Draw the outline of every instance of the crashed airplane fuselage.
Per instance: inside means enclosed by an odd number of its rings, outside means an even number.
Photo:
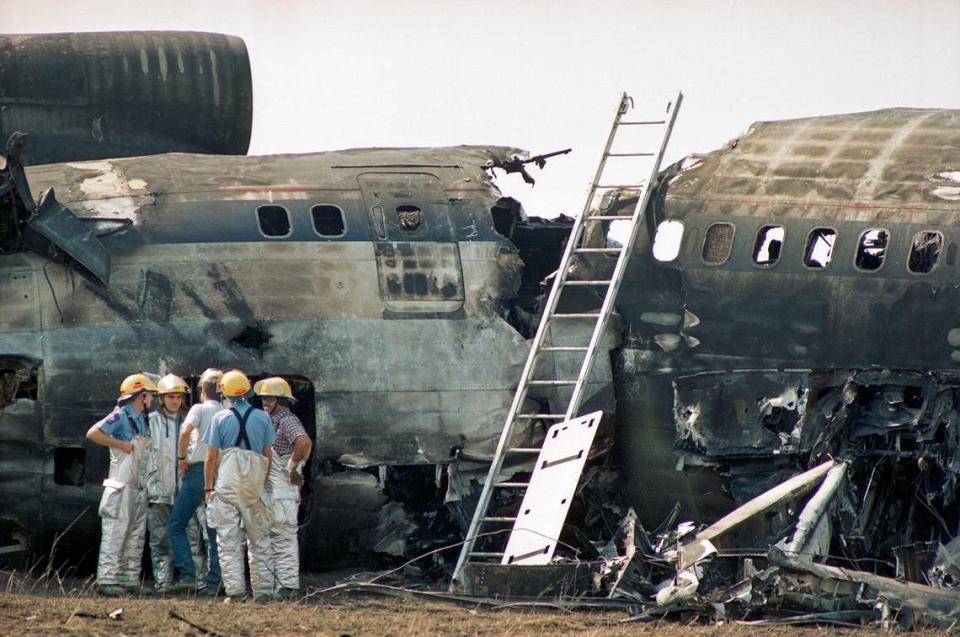
[[[499,147],[358,150],[293,156],[251,157],[202,153],[243,153],[249,144],[252,91],[246,48],[238,37],[201,33],[135,32],[0,36],[1,132],[12,135],[0,165],[0,501],[0,552],[39,547],[68,526],[72,533],[60,543],[88,553],[97,529],[96,503],[108,456],[83,438],[87,427],[111,408],[118,380],[132,370],[179,373],[193,383],[205,367],[239,367],[252,376],[286,375],[299,399],[297,410],[315,441],[311,499],[327,509],[310,519],[354,538],[345,544],[331,543],[327,527],[308,529],[308,548],[325,542],[314,563],[365,542],[353,526],[374,527],[384,501],[382,476],[343,469],[439,464],[488,458],[523,360],[526,340],[542,278],[554,269],[570,224],[529,221],[516,201],[501,197],[491,181],[490,167],[523,171],[515,150]]]
[[[84,441],[85,429],[112,406],[117,381],[133,369],[195,377],[207,366],[238,367],[257,377],[280,374],[291,378],[316,449],[311,498],[328,510],[311,521],[383,508],[383,482],[372,467],[449,465],[449,496],[469,494],[464,465],[489,459],[520,374],[546,277],[556,268],[569,224],[532,221],[494,188],[487,167],[509,165],[517,151],[499,147],[376,149],[270,157],[170,154],[41,165],[28,169],[25,179],[36,194],[49,189],[35,219],[63,221],[34,228],[44,239],[18,250],[17,183],[0,189],[0,300],[0,549],[67,529],[87,539],[96,537],[96,506],[107,455]],[[654,527],[680,503],[679,518],[711,523],[768,489],[834,457],[846,462],[824,548],[851,561],[874,560],[876,573],[922,580],[939,544],[949,544],[960,521],[953,493],[960,464],[956,389],[960,354],[954,213],[960,204],[960,112],[896,109],[759,124],[720,151],[683,161],[662,173],[618,298],[617,317],[595,371],[583,411],[606,410],[601,448],[616,440],[608,467],[621,472],[612,500],[635,507],[643,524]],[[785,511],[772,511],[762,527],[718,547],[738,550],[782,536],[791,523]],[[579,260],[573,278],[602,279],[613,263],[604,255]],[[610,215],[630,208],[637,193],[625,190],[597,202]],[[329,541],[329,535],[311,524],[305,528],[305,547]],[[582,313],[599,308],[601,298],[588,292],[573,301]],[[159,68],[163,49],[147,48],[142,73]],[[395,508],[380,520],[403,527],[405,514]],[[551,395],[534,397],[548,414]],[[569,365],[559,352],[550,363]],[[604,247],[602,232],[589,245]]]
[[[54,188],[56,199],[99,237],[94,245],[108,255],[109,285],[29,251],[0,255],[4,304],[0,332],[4,386],[0,408],[5,462],[2,511],[20,527],[62,529],[85,510],[92,521],[107,463],[102,450],[83,441],[86,427],[112,406],[117,380],[130,370],[171,371],[195,378],[205,367],[240,368],[255,377],[279,373],[292,379],[305,403],[300,409],[315,442],[316,457],[350,467],[449,463],[453,458],[489,458],[526,352],[525,338],[508,319],[524,279],[524,266],[516,245],[496,230],[495,217],[508,225],[526,225],[513,201],[502,200],[483,168],[484,163],[516,151],[494,147],[349,151],[280,157],[220,157],[178,154],[40,166],[26,170],[32,189]],[[537,246],[555,259],[566,233],[562,223],[547,246]],[[539,278],[526,284],[536,291]]]
[[[651,521],[679,496],[684,518],[709,523],[730,509],[726,496],[740,504],[827,458],[842,458],[850,467],[829,511],[832,525],[816,558],[925,583],[938,547],[956,537],[960,515],[954,493],[960,465],[960,423],[957,409],[960,350],[956,212],[960,209],[960,111],[892,109],[874,112],[759,123],[719,152],[686,159],[665,174],[649,224],[658,227],[655,242],[639,247],[623,291],[638,300],[620,305],[631,331],[617,365],[619,433],[631,497]],[[765,531],[746,534],[727,547],[760,551],[793,523],[781,513],[769,517]],[[679,467],[690,479],[683,481],[644,478],[675,473]],[[726,494],[719,499],[712,480],[720,477]]]

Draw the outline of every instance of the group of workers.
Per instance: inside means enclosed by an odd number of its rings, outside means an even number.
[[[89,428],[86,438],[109,449],[110,465],[99,510],[103,525],[96,580],[98,592],[109,597],[140,590],[143,550],[147,534],[155,584],[159,592],[203,593],[214,596],[224,593],[231,598],[246,598],[245,547],[253,599],[293,598],[300,588],[297,519],[304,465],[313,445],[300,420],[289,409],[295,401],[289,384],[279,376],[258,381],[253,388],[264,409],[256,408],[247,401],[252,385],[242,371],[207,369],[199,379],[200,402],[185,410],[189,388],[184,379],[169,373],[155,382],[140,372],[123,379],[117,404],[110,414]]]

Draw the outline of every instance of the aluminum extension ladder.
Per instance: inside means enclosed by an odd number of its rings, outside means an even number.
[[[541,448],[516,448],[510,446],[516,424],[520,420],[539,420],[568,421],[576,417],[601,339],[609,320],[620,285],[652,192],[650,185],[655,184],[663,157],[683,96],[679,91],[672,102],[668,104],[664,119],[652,121],[631,121],[622,119],[633,105],[632,99],[625,93],[621,96],[612,125],[582,212],[575,222],[549,293],[546,304],[481,494],[453,573],[451,589],[463,588],[462,571],[468,562],[489,561],[504,557],[504,552],[474,551],[477,539],[483,535],[482,527],[515,521],[515,517],[489,516],[488,510],[495,489],[508,488],[526,490],[528,482],[497,482],[506,456],[513,454],[540,454]],[[662,130],[659,146],[654,152],[611,152],[621,126],[660,126]],[[560,313],[556,311],[563,290],[569,286],[592,286],[606,290],[600,312],[578,313]],[[583,354],[583,361],[576,379],[534,378],[541,353],[572,352]],[[618,256],[610,280],[578,280],[568,278],[575,254],[604,253]],[[594,326],[589,344],[581,347],[557,346],[546,344],[551,324],[558,320],[593,320]],[[608,158],[648,157],[653,159],[649,174],[632,184],[608,184],[603,180]],[[561,411],[561,405],[551,406],[552,414],[534,413],[520,413],[529,390],[532,386],[573,387],[566,409]],[[631,215],[591,214],[595,197],[600,192],[632,188],[642,191]],[[583,247],[584,233],[588,223],[627,222],[627,234],[621,247]]]

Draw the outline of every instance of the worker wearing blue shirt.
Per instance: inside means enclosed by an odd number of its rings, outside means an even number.
[[[122,381],[117,405],[108,416],[91,426],[86,435],[94,443],[110,449],[110,467],[99,509],[102,520],[102,530],[96,582],[98,591],[103,595],[116,596],[127,590],[139,589],[146,525],[146,495],[141,486],[141,473],[145,468],[146,440],[149,433],[145,413],[151,406],[156,385],[144,374],[133,374]]]
[[[207,444],[207,456],[204,464],[205,488],[208,505],[208,524],[216,529],[222,580],[228,597],[244,597],[246,593],[243,547],[247,545],[249,553],[251,587],[255,599],[271,598],[273,591],[273,579],[271,573],[269,531],[273,522],[272,508],[266,501],[265,486],[269,471],[275,434],[271,419],[264,411],[251,406],[244,398],[250,390],[250,382],[241,371],[232,370],[225,373],[220,382],[220,393],[230,402],[231,408],[216,413],[202,440]]]

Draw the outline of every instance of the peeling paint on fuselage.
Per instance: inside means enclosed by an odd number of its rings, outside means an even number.
[[[173,155],[36,167],[27,172],[33,188],[54,187],[62,201],[81,217],[103,217],[105,203],[136,201],[136,225],[101,239],[113,259],[109,289],[80,279],[62,267],[28,254],[0,255],[0,268],[18,299],[18,310],[6,321],[0,316],[0,352],[32,357],[43,362],[43,399],[33,417],[37,440],[18,466],[43,479],[42,486],[0,474],[9,498],[42,501],[48,513],[38,529],[59,530],[82,514],[78,529],[96,533],[96,506],[107,467],[105,452],[84,440],[85,429],[112,408],[118,381],[135,369],[194,377],[208,367],[239,368],[251,375],[291,375],[308,379],[317,395],[315,457],[357,466],[448,463],[458,455],[475,459],[492,455],[526,355],[527,342],[502,316],[519,289],[523,266],[514,245],[494,230],[490,210],[500,196],[480,167],[493,154],[515,151],[491,147],[461,147],[449,149],[372,150],[270,158]],[[411,234],[404,231],[388,207],[383,240],[366,209],[358,173],[388,175],[399,184],[408,173],[433,175],[444,191],[414,190],[402,194],[424,210],[424,223]],[[266,237],[258,225],[257,207],[267,202],[287,208],[292,232],[281,238]],[[56,482],[57,449],[84,449],[87,459],[79,485]],[[329,239],[316,232],[311,208],[316,204],[335,205],[342,211],[344,235]],[[610,364],[602,363],[588,394],[609,393]],[[406,273],[423,282],[394,292],[386,283],[395,272],[402,285]],[[0,435],[4,455],[23,442]]]
[[[881,369],[929,372],[953,377],[960,363],[955,307],[960,303],[958,204],[960,110],[889,109],[882,111],[759,123],[720,150],[685,160],[667,171],[655,196],[655,221],[680,221],[684,228],[680,254],[670,262],[658,262],[652,254],[650,234],[641,232],[618,303],[631,330],[627,348],[618,353],[619,451],[634,460],[626,465],[628,497],[645,523],[662,519],[679,499],[682,517],[703,521],[729,508],[730,474],[721,480],[702,458],[719,456],[724,444],[743,432],[742,445],[721,460],[726,465],[764,461],[768,477],[782,470],[787,455],[753,401],[780,395],[776,387],[763,387],[763,376],[796,372],[809,386],[829,376]],[[882,266],[872,272],[855,266],[859,239],[869,228],[885,228],[891,237]],[[945,239],[933,267],[926,272],[911,272],[910,264],[916,236],[933,231]],[[780,260],[771,268],[753,262],[762,227],[783,227]],[[805,263],[808,239],[818,227],[836,232],[830,262],[823,268]],[[665,404],[676,383],[682,391],[697,374],[714,374],[716,382],[702,399]],[[708,245],[708,228],[717,222],[731,225],[727,246]],[[676,314],[692,317],[676,334],[649,318]],[[678,462],[685,467],[686,484],[666,478]],[[737,404],[734,388],[742,387],[751,400]],[[697,442],[700,465],[689,454],[689,441]],[[736,459],[749,448],[750,462]]]
[[[152,194],[147,190],[148,182],[141,178],[128,179],[114,162],[110,160],[69,163],[65,165],[80,171],[98,173],[96,176],[84,177],[78,186],[82,195],[81,205],[77,207],[91,216],[110,219],[128,219],[135,224],[140,223],[139,213],[142,207],[151,205],[154,201]]]

